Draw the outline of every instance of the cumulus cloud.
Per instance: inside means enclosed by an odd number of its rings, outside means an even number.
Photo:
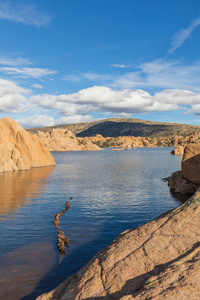
[[[14,75],[18,77],[25,78],[36,78],[40,79],[45,76],[55,74],[59,72],[50,69],[40,68],[31,68],[23,67],[25,68],[9,67],[1,67],[0,69],[0,73],[1,72],[8,75]]]
[[[23,5],[12,2],[13,3],[1,3],[0,6],[0,19],[20,23],[27,25],[32,25],[38,27],[45,26],[50,22],[51,18],[51,17],[43,13],[40,13],[37,7],[34,5],[25,4]]]
[[[53,95],[44,94],[31,97],[31,101],[40,108],[57,110],[58,113],[65,116],[80,115],[86,115],[93,112],[100,113],[126,114],[141,113],[145,113],[155,111],[168,111],[180,109],[185,109],[185,106],[194,103],[200,102],[200,94],[185,90],[165,90],[152,96],[148,92],[138,89],[128,89],[118,90],[103,86],[94,86],[89,88],[81,90],[79,92],[71,94]]]
[[[194,104],[196,105],[191,105],[191,106],[185,113],[185,114],[189,114],[193,113],[199,116],[200,114],[200,104]]]
[[[24,97],[30,93],[30,91],[26,89],[24,89],[19,86],[14,82],[6,80],[0,79],[0,112],[7,113],[17,113],[24,112],[27,110],[26,97]]]
[[[44,127],[59,125],[64,124],[75,123],[92,121],[93,119],[93,117],[88,115],[84,116],[80,115],[76,115],[72,116],[64,117],[56,119],[50,116],[37,114],[32,115],[27,117],[17,119],[17,122],[23,126],[25,128]]]
[[[184,29],[182,29],[175,33],[172,39],[171,48],[170,46],[169,53],[174,53],[177,48],[181,47],[185,40],[189,38],[194,30],[194,29],[200,25],[200,17],[191,22],[190,26]]]
[[[73,123],[87,121],[91,121],[94,113],[105,115],[126,116],[131,116],[131,114],[140,113],[157,112],[179,110],[187,114],[191,113],[200,114],[200,93],[188,90],[174,89],[166,89],[152,95],[141,89],[124,89],[120,90],[104,86],[95,86],[81,90],[76,93],[59,95],[41,94],[32,96],[27,100],[27,96],[31,92],[20,87],[14,82],[0,79],[0,112],[9,113],[17,113],[24,112],[33,107],[35,112],[41,111],[45,111],[45,114],[37,114],[16,120],[25,127],[35,127],[50,126],[68,123]],[[52,110],[54,114],[57,113],[55,118],[46,115],[46,111]],[[28,113],[30,114],[30,109]]]

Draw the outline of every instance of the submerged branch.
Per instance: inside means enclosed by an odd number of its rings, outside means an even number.
[[[66,208],[59,213],[55,215],[57,216],[54,217],[54,226],[57,228],[59,225],[59,220],[60,216],[62,216],[70,207],[68,200],[65,204],[66,207],[64,207]]]
[[[69,248],[70,246],[69,239],[67,237],[61,229],[60,228],[57,232],[57,238],[58,244],[57,246],[60,254],[65,254],[63,255],[67,254],[65,252],[65,243]]]

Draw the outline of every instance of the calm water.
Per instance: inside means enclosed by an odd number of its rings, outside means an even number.
[[[170,193],[166,182],[160,179],[169,176],[172,172],[180,169],[181,157],[169,155],[171,148],[140,148],[126,151],[114,151],[107,149],[98,152],[65,152],[53,153],[56,163],[56,167],[37,168],[28,171],[0,173],[0,234],[1,238],[0,249],[0,300],[34,299],[39,295],[56,287],[66,278],[78,270],[90,260],[99,250],[103,248],[121,232],[148,222],[169,209],[176,207],[180,204]],[[74,197],[70,202],[70,208],[60,220],[60,226],[70,240],[71,248],[67,250],[67,254],[63,260],[59,256],[56,244],[56,231],[53,227],[53,221],[55,214],[61,211],[69,197]]]

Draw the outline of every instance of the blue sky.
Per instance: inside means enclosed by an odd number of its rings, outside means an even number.
[[[22,1],[0,1],[0,118],[6,116],[15,119],[24,127],[50,126],[113,117],[128,117],[156,121],[200,124],[200,1],[196,0],[96,0]]]

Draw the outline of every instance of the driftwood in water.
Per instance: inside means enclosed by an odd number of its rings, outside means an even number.
[[[57,246],[60,254],[65,254],[65,243],[69,248],[70,246],[69,239],[65,236],[64,232],[60,229],[57,232],[57,238],[58,244]]]
[[[69,239],[65,236],[64,232],[60,229],[58,229],[57,234],[57,238],[58,244],[57,246],[60,254],[65,254],[65,243],[69,248],[70,246]],[[68,200],[65,204],[65,209],[63,210],[54,217],[54,225],[57,229],[59,225],[59,220],[60,216],[62,216],[70,207]]]
[[[59,225],[59,220],[60,216],[62,216],[70,207],[68,200],[65,204],[66,207],[64,207],[66,208],[59,213],[55,215],[57,216],[54,217],[54,226],[57,228]]]

